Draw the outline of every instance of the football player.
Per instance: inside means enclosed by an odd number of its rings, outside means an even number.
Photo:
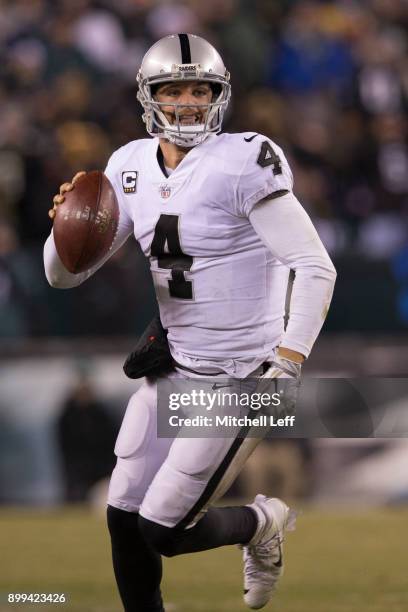
[[[112,155],[105,171],[115,190],[120,208],[119,229],[111,254],[133,233],[150,263],[164,329],[178,377],[228,377],[232,380],[261,375],[263,364],[270,364],[265,376],[299,378],[302,361],[309,355],[327,313],[335,280],[335,270],[309,218],[292,191],[292,173],[280,146],[259,133],[220,133],[223,117],[230,99],[229,73],[215,48],[201,38],[187,33],[163,37],[144,56],[137,78],[148,138],[128,143]],[[213,504],[226,490],[260,440],[240,435],[235,438],[158,438],[156,426],[157,379],[149,376],[130,400],[116,444],[117,464],[111,478],[108,503],[108,523],[111,536],[114,571],[126,612],[164,612],[160,587],[162,571],[161,555],[170,556],[239,543],[244,552],[244,600],[252,610],[266,605],[283,570],[281,541],[292,520],[290,510],[282,500],[258,495],[251,505],[217,508]],[[86,272],[74,275],[65,270],[58,256],[51,231],[44,250],[46,274],[51,286],[63,288],[80,285],[104,262]],[[52,218],[66,191],[74,189],[76,177],[55,195]],[[291,270],[294,275],[287,325],[284,319]]]

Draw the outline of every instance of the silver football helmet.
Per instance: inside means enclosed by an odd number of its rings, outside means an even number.
[[[153,136],[160,136],[179,146],[192,147],[204,141],[210,133],[217,133],[221,131],[222,120],[230,98],[230,76],[219,54],[214,47],[201,37],[190,34],[177,34],[163,37],[151,47],[144,56],[137,78],[139,88],[137,96],[144,109],[143,119],[148,133]],[[174,104],[175,124],[169,123],[161,108],[170,104],[158,102],[154,97],[155,86],[165,83],[188,80],[209,82],[213,91],[213,100],[205,105],[204,124],[187,125],[180,122],[180,108],[190,107],[203,109],[204,105]]]

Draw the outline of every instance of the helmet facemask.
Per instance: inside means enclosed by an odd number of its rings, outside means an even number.
[[[211,133],[218,134],[221,130],[223,117],[230,98],[229,73],[224,76],[207,73],[200,73],[199,66],[194,65],[189,76],[180,71],[181,66],[175,66],[171,74],[162,74],[156,77],[144,78],[139,70],[137,78],[139,89],[137,96],[144,109],[143,119],[146,124],[146,129],[150,135],[166,138],[170,142],[183,147],[192,147],[202,143]],[[213,97],[210,103],[202,104],[182,104],[157,101],[152,92],[156,90],[157,86],[167,83],[182,82],[188,82],[195,81],[208,83],[213,91]],[[206,109],[203,123],[190,125],[180,122],[180,108]],[[170,123],[164,113],[161,107],[173,107],[175,119],[174,124]]]

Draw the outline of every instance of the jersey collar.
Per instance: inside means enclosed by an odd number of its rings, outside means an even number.
[[[149,158],[149,169],[153,182],[168,182],[173,180],[177,181],[193,172],[194,168],[202,158],[208,145],[218,136],[211,134],[204,142],[191,149],[169,176],[165,168],[163,155],[159,145],[159,138],[155,137],[152,140]]]
[[[169,173],[168,173],[165,165],[164,160],[163,154],[160,146],[157,147],[156,155],[159,166],[163,174],[164,178],[169,178]]]

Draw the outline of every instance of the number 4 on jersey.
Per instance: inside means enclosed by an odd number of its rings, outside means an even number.
[[[272,170],[274,175],[282,174],[282,170],[281,161],[279,157],[274,150],[271,145],[268,141],[263,141],[262,143],[260,152],[257,159],[257,163],[263,168],[265,168],[271,165],[273,166]]]
[[[158,267],[171,270],[172,279],[168,281],[170,297],[193,300],[192,282],[185,279],[184,272],[190,270],[193,263],[193,257],[184,253],[181,248],[179,233],[179,215],[161,214],[155,228],[154,236],[151,246],[151,256],[157,257],[158,263]]]

